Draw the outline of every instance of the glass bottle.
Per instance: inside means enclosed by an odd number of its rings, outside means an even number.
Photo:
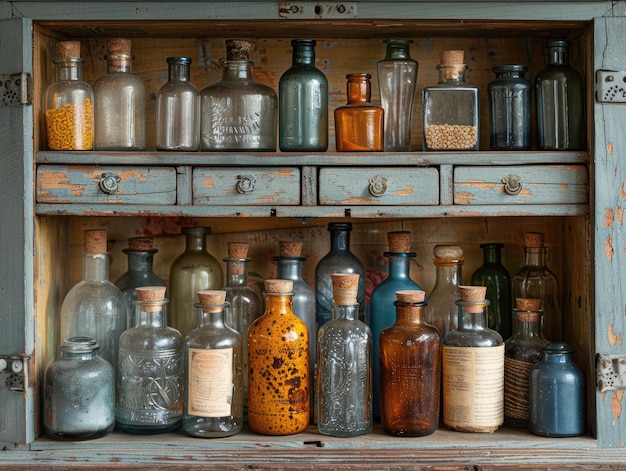
[[[279,146],[282,151],[326,151],[328,146],[328,81],[323,72],[315,66],[315,49],[316,41],[309,39],[295,39],[291,41],[292,49],[292,65],[281,77],[279,83]]]
[[[166,288],[161,286],[145,286],[136,288],[137,296],[134,302],[136,325],[122,333],[119,340],[119,347],[117,381],[116,426],[126,432],[138,434],[151,434],[168,432],[177,429],[182,423],[182,393],[183,389],[182,376],[182,360],[183,338],[177,330],[167,326],[166,308],[168,301],[164,296]]]
[[[393,306],[397,298],[397,290],[421,290],[420,286],[410,278],[410,267],[411,259],[415,257],[416,253],[411,251],[411,233],[407,231],[387,232],[389,251],[383,253],[388,259],[388,276],[381,283],[374,287],[370,297],[369,324],[372,331],[373,343],[373,358],[377,361],[373,361],[373,409],[374,417],[377,421],[381,416],[381,393],[380,364],[377,360],[380,352],[379,341],[382,331],[395,323],[396,317],[396,311]]]
[[[166,60],[168,64],[168,81],[159,89],[157,99],[156,150],[183,151],[195,151],[199,150],[200,134],[200,102],[199,93],[195,86],[190,82],[190,66],[193,59],[186,57],[168,57]]]
[[[253,62],[249,60],[251,50],[255,46],[253,42],[240,39],[226,40],[227,52],[227,59],[223,64],[223,72],[221,80],[204,88],[200,93],[201,107],[201,151],[227,150],[249,150],[272,151],[276,150],[277,112],[277,94],[272,88],[255,80],[252,73]]]
[[[501,250],[504,244],[500,243],[486,243],[479,246],[483,249],[483,264],[472,274],[471,281],[471,285],[479,285],[487,287],[486,297],[490,302],[488,313],[489,314],[488,321],[489,328],[498,331],[504,339],[510,338],[512,331],[512,325],[511,312],[512,308],[511,295],[511,277],[506,268],[502,265],[501,258]]]
[[[128,256],[128,270],[114,283],[122,292],[127,305],[128,319],[128,328],[134,327],[136,323],[135,313],[136,309],[133,303],[137,299],[135,288],[145,286],[165,286],[164,281],[153,272],[153,256],[159,251],[153,247],[153,241],[152,237],[135,237],[128,239],[128,248],[121,250]]]
[[[573,349],[565,342],[554,342],[546,345],[542,351],[542,360],[533,367],[530,372],[530,409],[529,416],[531,432],[536,435],[550,437],[568,437],[586,434],[585,389],[586,380],[584,371],[573,361]]]
[[[529,427],[529,386],[530,370],[541,358],[541,351],[548,342],[543,337],[541,330],[540,299],[517,298],[514,313],[514,322],[515,328],[512,336],[505,341],[504,376],[504,411],[506,423],[514,426]]]
[[[569,43],[564,40],[556,40],[547,42],[548,56],[548,65],[536,75],[534,84],[537,120],[537,145],[539,149],[553,150],[586,149],[585,105],[585,96],[583,79],[579,72],[569,64]]]
[[[247,339],[248,347],[248,425],[252,431],[265,435],[286,435],[299,433],[306,429],[310,421],[309,334],[305,323],[292,312],[293,282],[290,280],[265,280],[265,313],[250,326]]]
[[[94,93],[92,87],[82,79],[82,66],[84,61],[80,55],[81,41],[59,41],[56,46],[56,57],[54,61],[56,68],[56,81],[49,85],[45,93],[44,114],[47,149],[55,151],[64,150],[92,150],[93,146],[94,126]]]
[[[115,374],[112,365],[97,354],[99,348],[96,340],[90,337],[77,336],[64,339],[60,349],[60,358],[50,364],[45,373],[44,400],[44,427],[47,434],[52,438],[64,440],[86,440],[100,438],[113,431],[115,424]]]
[[[436,277],[435,284],[428,297],[429,309],[426,313],[426,322],[437,327],[443,337],[451,331],[457,328],[458,315],[459,309],[456,303],[459,298],[459,288],[462,283],[463,249],[457,245],[436,245],[433,250],[434,257],[434,264],[436,268]]]
[[[543,311],[542,322],[543,335],[548,339],[560,339],[562,335],[562,314],[559,284],[555,274],[551,271],[546,262],[547,249],[544,245],[545,234],[536,232],[525,232],[524,265],[514,276],[512,280],[512,294],[514,298],[536,298],[541,300],[541,307]]]
[[[365,269],[362,262],[350,249],[350,233],[352,229],[352,223],[346,223],[330,222],[327,227],[330,234],[330,251],[320,259],[315,268],[315,285],[317,329],[332,318],[332,311],[333,297],[331,273],[356,273],[360,274],[359,283],[359,289],[356,300],[359,304],[359,319],[365,320]]]
[[[169,289],[171,306],[170,317],[171,326],[180,331],[184,337],[196,327],[194,304],[198,291],[221,289],[224,285],[222,267],[215,257],[207,251],[207,235],[211,234],[211,229],[207,227],[183,227],[182,232],[185,236],[186,245],[184,252],[175,259],[170,267],[169,282]]]
[[[372,354],[372,334],[369,327],[358,319],[358,305],[356,301],[359,274],[332,274],[334,298],[333,318],[318,330],[318,371],[317,375],[318,429],[321,434],[338,437],[352,437],[369,433],[373,428],[372,407],[372,378],[371,374]]]
[[[495,150],[528,150],[531,146],[532,84],[524,76],[528,69],[525,65],[503,65],[492,68],[496,78],[488,84],[490,120],[490,149]]]
[[[423,87],[423,151],[479,150],[479,88],[465,83],[465,71],[467,67],[464,63],[464,51],[452,50],[440,52],[440,63],[437,67],[439,74],[439,80],[437,85]]]
[[[418,62],[410,58],[409,45],[414,42],[409,39],[388,39],[383,41],[387,45],[385,58],[377,63],[377,73],[381,103],[384,113],[384,150],[388,152],[393,151],[411,151],[411,131],[413,107],[417,83]]]
[[[197,293],[199,303],[194,305],[198,313],[198,326],[184,339],[183,359],[184,381],[185,387],[183,405],[183,429],[188,435],[203,438],[216,438],[230,436],[241,431],[243,424],[243,404],[244,400],[243,379],[243,338],[238,332],[226,325],[225,320],[228,304],[225,300],[226,292],[222,290],[204,290]]]
[[[107,73],[96,80],[93,86],[95,98],[95,142],[94,149],[99,150],[144,150],[146,146],[146,108],[145,87],[143,81],[131,72],[132,57],[131,52],[131,41],[123,38],[111,38],[108,43],[108,51],[106,56],[107,66]]]
[[[385,432],[395,436],[425,436],[433,433],[438,429],[440,418],[441,352],[441,336],[438,330],[424,321],[425,293],[421,290],[398,290],[397,294],[395,323],[383,330],[380,336],[379,354],[381,394],[381,421]]]
[[[347,104],[335,109],[334,113],[335,123],[336,150],[340,152],[345,151],[384,151],[384,112],[382,107],[371,103],[371,75],[366,73],[354,73],[346,75],[347,83]]]
[[[107,250],[107,230],[96,229],[84,231],[83,273],[81,281],[72,287],[63,300],[60,313],[60,325],[59,338],[63,339],[78,336],[95,338],[99,346],[99,355],[116,369],[118,364],[118,341],[121,334],[127,327],[127,307],[122,291],[108,279],[109,271],[109,256]]]
[[[498,429],[504,422],[504,343],[499,333],[487,327],[487,306],[490,302],[485,299],[486,287],[461,286],[458,304],[458,328],[444,336],[442,350],[443,408],[443,423],[456,431],[490,433]]]

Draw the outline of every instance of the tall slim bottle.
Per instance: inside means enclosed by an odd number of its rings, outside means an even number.
[[[456,303],[459,298],[459,288],[462,283],[462,267],[464,263],[462,246],[454,245],[436,245],[433,250],[434,257],[434,264],[436,268],[436,278],[434,287],[428,297],[429,308],[426,313],[426,321],[438,328],[442,336],[457,328],[458,314],[458,307]]]

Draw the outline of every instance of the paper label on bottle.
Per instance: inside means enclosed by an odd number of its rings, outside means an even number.
[[[443,408],[444,424],[457,430],[483,432],[490,432],[495,430],[504,422],[504,345],[492,347],[465,347],[443,346],[442,351],[443,397]]]
[[[219,349],[201,349],[189,348],[188,399],[188,414],[193,416],[206,417],[221,417],[230,416],[233,397],[233,348]]]

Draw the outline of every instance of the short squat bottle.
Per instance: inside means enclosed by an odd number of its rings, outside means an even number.
[[[282,151],[326,151],[328,146],[328,80],[322,71],[315,66],[315,49],[316,41],[311,39],[295,39],[291,41],[292,49],[292,65],[281,77],[279,83],[279,146]]]
[[[44,397],[44,425],[46,433],[52,438],[64,440],[88,440],[102,437],[113,431],[115,424],[115,374],[112,365],[98,355],[98,344],[92,337],[67,337],[60,346],[61,357],[48,366],[45,376]]]
[[[366,73],[355,73],[346,75],[347,83],[347,104],[334,110],[335,124],[336,150],[340,152],[345,151],[384,151],[384,112],[382,107],[371,103],[371,75]]]
[[[44,108],[45,125],[47,148],[54,151],[67,150],[92,150],[94,134],[94,93],[92,87],[82,79],[82,66],[84,61],[80,55],[81,42],[77,41],[59,41],[56,47],[56,57],[54,61],[56,68],[56,80],[46,90]]]
[[[437,328],[443,336],[457,328],[458,316],[459,309],[457,303],[460,292],[460,287],[463,283],[462,276],[462,268],[464,261],[462,247],[457,245],[436,245],[433,250],[434,264],[436,268],[436,275],[435,284],[428,297],[429,308],[426,313],[426,321]]]
[[[200,102],[199,93],[195,86],[190,82],[190,72],[191,58],[185,57],[168,57],[168,81],[160,89],[157,96],[156,150],[173,151],[197,151],[199,147],[200,123]]]

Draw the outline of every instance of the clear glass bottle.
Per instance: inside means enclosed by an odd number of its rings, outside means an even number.
[[[490,302],[488,313],[489,314],[488,321],[489,328],[498,331],[504,339],[510,338],[512,331],[512,307],[511,294],[512,290],[511,277],[506,268],[502,265],[501,258],[501,250],[505,245],[501,243],[487,243],[479,245],[483,250],[483,264],[471,275],[471,285],[479,285],[487,287],[486,297]]]
[[[265,313],[253,323],[248,332],[248,425],[252,431],[265,435],[289,435],[304,431],[310,423],[310,400],[309,333],[305,323],[292,312],[293,281],[289,280],[265,280]]]
[[[545,337],[549,340],[562,338],[562,315],[560,290],[558,280],[555,275],[547,265],[546,259],[545,234],[537,232],[525,232],[524,263],[522,267],[514,276],[512,280],[512,292],[513,298],[533,298],[540,299],[543,312],[542,321],[542,330]]]
[[[532,85],[524,76],[528,69],[525,65],[503,65],[492,68],[496,77],[488,85],[490,121],[490,149],[495,150],[528,150],[531,146]]]
[[[167,326],[166,308],[168,301],[164,296],[166,288],[161,286],[145,286],[136,288],[137,296],[134,302],[136,325],[122,333],[119,340],[118,370],[117,375],[116,426],[125,432],[137,434],[152,434],[168,432],[177,429],[182,423],[182,394],[183,390],[182,363],[183,337],[177,330]]]
[[[443,337],[452,330],[456,329],[459,309],[456,303],[459,298],[459,288],[462,283],[462,267],[464,263],[462,246],[454,245],[436,245],[433,250],[436,273],[435,285],[427,298],[429,307],[426,313],[426,321],[437,328]]]
[[[579,72],[569,64],[569,43],[564,40],[556,40],[547,42],[548,55],[547,66],[536,75],[534,84],[537,121],[537,145],[539,149],[553,150],[586,149],[586,137],[585,114],[586,105],[583,79]]]
[[[66,295],[61,306],[59,337],[61,339],[78,336],[95,338],[99,346],[99,355],[116,369],[118,364],[118,341],[121,334],[127,327],[127,307],[123,294],[119,288],[109,281],[109,256],[107,250],[107,230],[84,230],[84,245],[82,277],[81,281],[74,285]]]
[[[415,257],[416,253],[411,251],[411,233],[406,231],[387,232],[389,251],[383,253],[388,259],[388,276],[381,283],[374,287],[370,297],[369,324],[372,331],[373,343],[373,356],[376,361],[373,362],[373,413],[376,420],[381,418],[381,393],[380,364],[377,360],[380,354],[379,341],[382,331],[396,322],[396,310],[393,306],[397,298],[397,290],[421,290],[420,286],[410,278],[410,267],[411,259]]]
[[[56,46],[56,57],[54,61],[56,68],[56,81],[49,85],[45,93],[44,111],[46,140],[48,150],[58,151],[63,150],[92,150],[94,133],[94,93],[92,87],[82,79],[82,66],[84,61],[80,54],[81,41],[59,41]]]
[[[479,111],[480,95],[479,88],[465,83],[465,72],[467,67],[464,63],[464,51],[452,50],[440,52],[440,63],[437,67],[439,74],[439,80],[436,85],[424,87],[422,95],[423,107],[423,151],[479,150]]]
[[[199,150],[200,134],[200,99],[198,90],[190,81],[190,66],[193,59],[186,57],[168,57],[166,60],[168,64],[168,81],[160,89],[157,96],[157,102],[156,149],[172,151],[195,151]]]
[[[48,366],[45,375],[44,398],[44,427],[48,436],[62,440],[86,440],[100,438],[113,431],[115,424],[115,373],[112,365],[97,354],[99,348],[95,338],[80,336],[66,338],[61,345],[59,358]]]
[[[339,273],[332,275],[334,297],[333,318],[318,330],[318,371],[317,375],[318,429],[321,434],[337,437],[352,437],[369,433],[373,428],[372,407],[372,334],[369,327],[358,319],[358,305],[356,301],[359,275]]]
[[[315,268],[315,285],[317,329],[332,318],[333,295],[331,274],[336,273],[356,273],[360,275],[357,299],[359,306],[359,320],[365,320],[365,269],[362,262],[350,249],[350,233],[352,229],[352,223],[346,223],[330,222],[327,228],[330,233],[330,251],[320,259]]]
[[[227,59],[223,64],[223,72],[221,80],[204,88],[200,93],[201,107],[201,150],[206,151],[252,150],[269,151],[276,151],[277,117],[277,94],[272,88],[255,80],[252,73],[253,62],[248,59],[255,43],[240,39],[226,40],[227,52]]]
[[[347,104],[335,109],[334,113],[335,123],[336,150],[340,152],[347,151],[384,151],[384,112],[382,107],[371,103],[371,75],[366,73],[354,73],[346,75],[347,83]]]
[[[383,330],[380,336],[379,353],[380,372],[381,394],[381,421],[385,432],[395,436],[425,436],[433,433],[438,429],[440,418],[441,352],[441,336],[438,330],[424,321],[424,311],[426,306],[424,290],[399,290],[395,301],[396,320],[393,325]]]
[[[384,113],[384,150],[388,152],[395,151],[411,151],[411,131],[413,108],[417,83],[418,62],[410,58],[409,45],[414,42],[409,39],[388,39],[383,41],[387,45],[385,58],[377,63],[377,73],[381,103]]]
[[[504,343],[499,333],[487,327],[487,306],[490,302],[485,299],[486,287],[461,286],[458,304],[458,328],[444,336],[442,350],[443,408],[443,421],[445,425],[457,431],[468,432],[491,433],[498,429],[504,422]]]
[[[240,432],[243,426],[243,404],[244,400],[243,379],[243,336],[225,324],[225,311],[228,307],[225,290],[204,290],[197,293],[199,303],[194,305],[198,313],[198,326],[184,340],[183,358],[184,382],[185,386],[183,408],[183,429],[190,436],[204,438],[216,438],[230,436]]]
[[[182,232],[185,237],[185,250],[173,262],[170,268],[169,281],[169,293],[171,306],[170,313],[171,326],[180,331],[184,337],[197,326],[197,321],[194,306],[194,302],[198,291],[207,290],[218,290],[224,286],[224,279],[222,267],[218,261],[207,249],[207,235],[211,234],[211,229],[207,227],[183,227]]]
[[[279,146],[282,151],[326,151],[328,146],[328,80],[322,71],[315,66],[315,49],[316,41],[309,39],[295,39],[291,41],[292,49],[292,65],[281,77],[279,83]]]
[[[131,41],[123,38],[111,38],[108,43],[108,51],[106,56],[107,66],[106,74],[98,78],[93,85],[95,100],[95,140],[94,149],[99,150],[144,150],[146,146],[146,108],[145,87],[142,79],[131,72],[132,57],[131,52]]]
[[[159,251],[153,247],[153,241],[152,237],[136,237],[128,239],[128,248],[122,250],[128,256],[128,270],[114,283],[122,292],[127,305],[128,319],[128,328],[134,327],[136,323],[135,313],[136,309],[133,303],[137,299],[135,288],[145,286],[165,286],[165,282],[153,272],[153,257]]]

